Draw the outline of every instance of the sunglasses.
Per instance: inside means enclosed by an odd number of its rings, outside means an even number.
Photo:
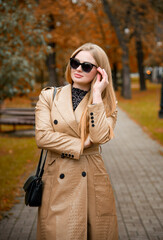
[[[93,68],[94,67],[98,68],[97,67],[97,66],[91,63],[86,62],[80,63],[80,61],[74,58],[70,58],[70,64],[71,68],[76,69],[81,65],[83,71],[87,73],[89,73]]]

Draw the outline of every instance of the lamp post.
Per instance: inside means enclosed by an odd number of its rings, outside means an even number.
[[[161,91],[161,100],[160,105],[159,118],[163,118],[163,77],[161,80],[162,84]]]

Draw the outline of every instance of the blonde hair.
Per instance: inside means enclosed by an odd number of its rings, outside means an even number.
[[[108,58],[106,54],[102,48],[95,44],[90,43],[86,43],[75,50],[71,56],[71,57],[75,57],[80,51],[89,51],[95,60],[97,64],[98,67],[100,67],[105,70],[108,76],[108,79],[109,83],[105,89],[102,94],[102,98],[104,105],[106,113],[107,118],[108,117],[115,111],[116,107],[116,100],[115,93],[113,87],[111,69],[110,64]],[[86,107],[83,112],[81,117],[79,126],[80,130],[82,146],[82,152],[84,147],[84,142],[87,137],[89,133],[89,120],[87,115],[88,108]],[[71,72],[70,63],[68,63],[65,74],[66,80],[68,82],[71,84],[73,83],[71,77]],[[89,96],[88,105],[92,104],[93,96],[93,86],[96,80],[96,76],[91,84],[90,94]]]

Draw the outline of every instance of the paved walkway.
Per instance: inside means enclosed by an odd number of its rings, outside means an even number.
[[[115,132],[116,137],[110,142],[103,146],[103,155],[106,167],[110,175],[114,190],[116,199],[119,230],[119,240],[144,240],[148,239],[153,240],[163,240],[163,158],[160,154],[161,151],[163,154],[163,148],[157,143],[149,138],[147,134],[144,133],[140,127],[127,117],[125,113],[119,110],[118,120]],[[37,208],[24,207],[24,198],[20,198],[20,203],[15,205],[7,214],[7,217],[0,222],[0,240],[35,240],[36,232],[36,224]]]

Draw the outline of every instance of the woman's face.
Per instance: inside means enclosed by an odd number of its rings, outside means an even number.
[[[81,89],[87,91],[90,89],[91,83],[95,76],[96,76],[97,72],[97,68],[95,67],[93,67],[91,71],[88,73],[83,71],[81,65],[76,69],[71,68],[71,79],[72,79],[74,83],[73,82],[73,87]],[[79,60],[80,63],[87,62],[87,63],[91,63],[97,66],[97,64],[95,60],[92,55],[91,55],[89,51],[80,51],[75,57],[75,59]]]

